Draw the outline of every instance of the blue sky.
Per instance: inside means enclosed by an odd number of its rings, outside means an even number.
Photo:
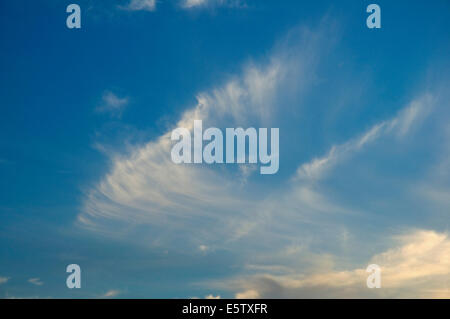
[[[377,1],[381,8],[382,29],[366,28],[368,1],[213,1],[77,1],[82,11],[82,29],[66,28],[66,1],[44,0],[39,1],[2,1],[0,5],[0,91],[2,115],[0,119],[0,297],[121,298],[258,297],[450,297],[450,239],[448,230],[450,205],[450,121],[449,102],[450,7],[448,1]],[[181,124],[192,124],[194,119],[202,119],[205,127],[280,127],[280,172],[262,177],[251,165],[177,166],[170,161],[170,131]],[[365,289],[365,268],[372,262],[382,267],[383,289]],[[66,288],[65,266],[76,262],[82,268],[82,289]]]

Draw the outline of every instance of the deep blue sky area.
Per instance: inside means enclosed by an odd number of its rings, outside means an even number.
[[[302,133],[294,147],[281,149],[280,173],[272,181],[265,177],[254,177],[255,189],[281,189],[300,164],[326,154],[332,145],[340,145],[361,135],[377,123],[392,118],[421,93],[446,89],[443,80],[448,78],[450,45],[450,2],[445,0],[425,1],[375,1],[381,8],[382,29],[368,29],[366,7],[373,1],[214,1],[191,8],[183,7],[182,1],[157,1],[153,10],[129,10],[127,1],[74,0],[81,8],[82,29],[67,29],[66,6],[72,2],[59,0],[13,1],[0,1],[0,278],[9,278],[0,287],[0,297],[75,297],[174,298],[203,297],[210,294],[233,297],[235,292],[216,282],[249,271],[244,265],[260,262],[257,257],[249,257],[246,252],[219,245],[207,253],[192,253],[174,243],[155,245],[135,237],[153,231],[135,222],[136,231],[125,230],[126,236],[109,236],[81,227],[76,222],[84,207],[88,193],[108,175],[117,156],[127,156],[130,150],[156,139],[175,125],[185,110],[195,107],[198,92],[211,92],[245,71],[246,65],[265,65],[291,31],[301,27],[312,31],[324,28],[334,35],[320,40],[315,77],[306,79],[316,84],[300,102],[308,106],[308,112],[290,116],[290,108],[282,112],[286,118],[298,116],[301,120],[280,127],[281,146],[290,143],[285,132],[291,129]],[[323,187],[332,198],[356,211],[392,211],[393,225],[383,219],[378,221],[380,228],[367,231],[368,241],[395,228],[427,226],[437,231],[445,231],[445,208],[438,208],[434,219],[413,210],[407,216],[400,198],[415,200],[413,195],[381,190],[388,185],[393,188],[400,180],[407,184],[429,171],[428,165],[439,160],[441,147],[434,147],[433,141],[445,141],[444,135],[429,136],[424,133],[405,146],[378,144],[366,154],[357,155],[354,161],[363,161],[365,165],[342,164],[342,170],[353,170],[358,177],[332,175]],[[65,267],[71,263],[81,264],[83,276],[83,289],[69,290],[65,284]],[[324,229],[335,222],[354,230],[355,239],[365,231],[368,222],[358,213],[354,218],[341,220],[333,215]],[[101,109],[108,94],[125,101],[119,115]],[[357,243],[344,254],[348,264],[381,251],[356,252]],[[360,195],[361,203],[346,196],[360,188],[356,185],[365,178],[373,181],[368,192]],[[335,246],[309,242],[317,254],[333,250]],[[439,125],[427,122],[429,135]],[[384,250],[389,245],[382,239],[376,247]],[[415,161],[399,164],[395,159],[411,158]],[[29,278],[38,278],[42,284],[29,283]],[[377,203],[375,194],[386,199]],[[374,180],[382,175],[383,182]]]

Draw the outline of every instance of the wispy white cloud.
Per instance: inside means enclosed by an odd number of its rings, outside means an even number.
[[[338,257],[329,253],[309,253],[310,246],[341,246],[347,249],[354,243],[352,229],[335,216],[362,215],[363,209],[344,204],[337,196],[322,184],[330,172],[359,153],[367,151],[380,140],[393,148],[409,139],[435,105],[434,94],[424,94],[389,117],[356,134],[345,142],[331,146],[326,154],[305,163],[297,162],[291,165],[297,169],[276,187],[266,188],[256,182],[243,183],[242,178],[248,179],[252,173],[251,169],[214,168],[173,164],[170,158],[170,131],[147,143],[136,147],[128,154],[110,154],[111,166],[108,172],[94,187],[87,190],[78,220],[80,226],[102,234],[144,242],[154,246],[190,248],[193,254],[224,248],[244,254],[251,265],[244,270],[253,275],[245,279],[246,286],[233,286],[237,292],[236,297],[319,296],[326,290],[330,295],[353,296],[360,291],[359,280],[367,274],[361,265],[350,267],[336,267]],[[193,120],[200,119],[209,126],[254,126],[269,127],[274,123],[285,123],[295,114],[287,108],[290,93],[303,94],[315,73],[315,68],[323,48],[322,42],[331,38],[309,30],[293,37],[304,40],[301,44],[285,41],[267,57],[264,63],[247,62],[240,73],[222,84],[197,94],[197,104],[183,113],[174,127],[185,127],[192,130]],[[400,242],[400,248],[422,241],[432,243],[443,234],[419,231]],[[431,282],[426,285],[413,287],[413,293],[425,293],[425,289],[434,289],[436,295],[445,293],[442,287]],[[390,264],[380,254],[373,257],[393,269],[386,274],[395,274],[395,269],[401,268],[402,261]],[[400,286],[407,286],[414,278],[398,281],[391,295],[400,296]],[[348,284],[331,287],[323,283],[332,279],[338,282],[348,280]],[[308,264],[314,264],[316,272],[298,272]],[[434,244],[446,250],[448,240],[446,236],[442,244]],[[284,134],[294,133],[299,128],[291,126]],[[390,258],[397,258],[392,247]],[[430,277],[440,277],[435,273],[430,271]],[[395,275],[390,275],[389,280],[395,282]]]
[[[3,284],[7,283],[10,278],[8,277],[0,277],[0,285]]]
[[[187,9],[195,7],[203,6],[207,4],[208,2],[208,0],[183,0],[181,4],[182,7]]]
[[[323,222],[323,214],[353,214],[358,213],[332,201],[313,181],[321,177],[324,173],[381,137],[404,137],[432,106],[432,95],[426,95],[411,103],[392,118],[373,125],[368,131],[342,144],[333,146],[326,156],[301,165],[292,179],[262,197],[251,190],[255,185],[242,183],[242,177],[236,178],[236,172],[228,169],[216,170],[202,166],[175,165],[170,158],[170,131],[125,155],[111,154],[112,167],[107,175],[94,187],[87,191],[82,211],[78,216],[78,223],[83,227],[107,235],[125,237],[138,237],[149,244],[161,245],[163,241],[180,240],[183,233],[187,236],[180,241],[180,245],[192,245],[193,250],[203,246],[214,250],[216,244],[225,245],[251,235],[254,243],[263,243],[264,232],[269,230],[272,237],[284,244],[295,237],[302,224]],[[309,83],[298,79],[313,78],[314,66],[323,51],[321,41],[329,40],[331,36],[323,36],[324,31],[295,33],[274,50],[264,63],[248,62],[241,74],[233,77],[223,85],[197,95],[197,105],[185,111],[175,126],[192,129],[194,119],[201,119],[210,126],[228,125],[232,127],[248,125],[266,127],[276,119],[286,120],[286,109],[279,108],[279,101],[287,97],[294,82],[294,92],[302,92]],[[134,236],[136,225],[146,225],[147,231],[139,236]],[[241,169],[238,173],[247,178],[251,171]],[[201,225],[202,229],[194,234],[189,230],[197,229]],[[296,39],[293,43],[289,41],[292,37]]]
[[[108,291],[102,295],[102,298],[112,298],[116,297],[120,294],[120,290],[117,290],[113,289]]]
[[[198,249],[203,253],[205,253],[209,251],[210,249],[211,248],[206,245],[200,244],[202,245],[199,245]]]
[[[398,115],[392,119],[375,124],[367,131],[357,138],[340,145],[333,145],[329,151],[325,156],[313,159],[313,160],[300,166],[297,172],[297,177],[304,179],[319,179],[325,172],[347,156],[359,151],[364,147],[380,138],[389,134],[394,134],[398,136],[405,136],[412,127],[414,123],[423,120],[433,107],[433,98],[431,94],[425,94],[425,95],[411,102],[411,104],[400,111]]]
[[[41,278],[31,278],[27,281],[30,283],[34,285],[40,286],[44,284],[44,282],[39,279]]]
[[[11,294],[7,293],[6,292],[5,299],[53,299],[53,297],[49,296],[24,296],[26,297],[10,295]]]
[[[110,91],[105,91],[102,97],[102,101],[101,103],[96,109],[97,112],[106,113],[108,113],[116,117],[121,117],[123,111],[128,104],[129,102],[129,98],[127,97],[120,97],[118,96],[114,93]]]
[[[203,8],[208,7],[221,7],[238,8],[242,8],[246,7],[246,5],[245,1],[241,0],[182,0],[180,3],[182,8],[187,9]]]
[[[219,295],[215,296],[212,294],[208,294],[210,295],[207,295],[203,298],[206,299],[221,299],[221,296]],[[191,297],[188,299],[200,299],[199,297],[193,296],[195,297]]]
[[[235,296],[236,299],[257,299],[261,298],[261,297],[260,293],[256,290],[252,289],[249,289],[244,291],[236,293]]]
[[[236,173],[231,170],[218,171],[206,167],[175,165],[170,158],[171,141],[169,131],[157,139],[137,148],[125,156],[112,155],[112,166],[110,171],[94,189],[88,190],[82,213],[78,217],[79,223],[84,227],[101,232],[125,236],[130,230],[130,225],[147,224],[153,237],[152,243],[159,242],[159,238],[167,238],[163,231],[170,229],[187,231],[201,220],[206,230],[197,233],[196,245],[205,244],[210,245],[209,238],[219,238],[218,234],[233,237],[234,232],[242,232],[242,227],[237,230],[228,229],[224,226],[232,224],[235,219],[240,220],[240,226],[245,224],[242,220],[251,219],[253,200],[241,196],[242,179],[236,179]],[[283,47],[278,49],[262,64],[251,62],[244,66],[242,74],[233,77],[223,85],[197,95],[197,105],[185,111],[175,126],[192,129],[194,119],[200,119],[212,126],[226,125],[235,126],[260,125],[267,126],[284,112],[277,106],[277,96],[289,94],[290,83],[301,74],[307,76],[314,64],[310,62],[317,57],[317,52],[309,50],[303,51],[299,45],[294,55],[291,48],[288,55]],[[306,39],[308,49],[317,44],[314,39]],[[250,172],[240,170],[247,177]]]
[[[124,6],[119,7],[125,10],[136,11],[155,11],[156,9],[156,0],[130,0],[130,2],[125,6]]]

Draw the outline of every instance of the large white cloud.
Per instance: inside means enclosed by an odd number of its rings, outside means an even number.
[[[394,247],[374,256],[359,268],[347,270],[325,269],[308,271],[303,273],[294,267],[280,274],[267,272],[259,274],[249,278],[240,278],[230,283],[230,287],[238,290],[236,298],[365,298],[372,297],[395,298],[450,298],[450,239],[448,234],[422,230],[414,230],[394,239]],[[381,288],[369,289],[365,283],[370,273],[366,272],[366,267],[371,264],[377,264],[381,269]]]
[[[244,227],[234,228],[235,223],[246,226],[245,220],[253,220],[254,201],[251,190],[246,194],[250,197],[242,196],[243,190],[242,175],[247,176],[249,172],[245,169],[237,171],[223,167],[213,169],[209,167],[192,165],[176,165],[171,161],[170,152],[172,144],[169,131],[153,141],[138,147],[127,155],[113,155],[111,171],[93,188],[87,191],[82,212],[77,219],[82,226],[101,232],[118,235],[137,231],[134,226],[145,224],[150,227],[151,242],[158,242],[163,238],[167,238],[167,232],[186,235],[188,230],[203,228],[189,238],[196,238],[200,241],[216,238],[220,241],[225,237],[239,236]],[[312,71],[314,56],[310,49],[312,45],[318,45],[314,37],[303,41],[309,45],[306,51],[296,48],[295,56],[290,48],[277,48],[269,58],[267,63],[259,64],[250,61],[244,67],[241,75],[233,77],[223,85],[197,95],[197,105],[191,109],[186,110],[174,127],[184,127],[192,130],[194,119],[200,119],[208,126],[226,126],[230,127],[267,126],[284,112],[279,106],[279,96],[288,93],[292,89],[291,85],[297,77],[308,77]]]
[[[344,250],[353,245],[368,246],[367,239],[357,238],[350,218],[365,216],[365,209],[346,204],[357,196],[349,196],[343,200],[326,184],[328,173],[338,171],[341,166],[380,141],[394,149],[414,134],[438,103],[434,93],[415,94],[407,105],[397,107],[392,115],[356,133],[345,142],[330,145],[327,152],[317,154],[305,162],[295,161],[291,174],[275,184],[259,177],[247,182],[252,172],[251,168],[238,170],[225,166],[175,165],[171,160],[170,131],[126,154],[112,154],[110,171],[93,187],[87,190],[77,224],[98,233],[157,246],[207,254],[218,249],[226,249],[240,255],[247,266],[243,271],[249,275],[239,279],[245,286],[231,284],[238,297],[313,296],[355,296],[360,292],[375,294],[361,288],[361,280],[366,274],[363,268],[354,267],[336,271],[338,249]],[[284,134],[297,142],[300,128],[291,123],[299,113],[309,111],[303,103],[291,105],[293,101],[301,101],[316,78],[316,68],[335,34],[328,29],[319,28],[315,31],[302,29],[293,32],[261,62],[250,61],[244,65],[242,72],[220,85],[197,95],[197,104],[184,112],[174,127],[185,127],[191,130],[195,119],[203,120],[204,125],[222,127],[270,127],[286,123]],[[403,296],[408,292],[401,287],[411,287],[410,296],[418,296],[430,289],[434,295],[445,294],[438,282],[442,273],[441,268],[429,266],[426,262],[448,257],[448,239],[444,233],[418,231],[401,239],[399,248],[392,248],[372,258],[383,268],[385,288],[379,292],[392,296]],[[418,266],[409,262],[423,256],[420,266],[429,270],[426,275],[416,274],[402,279],[399,269],[407,265]],[[409,247],[415,247],[421,241],[428,242],[431,248],[422,247],[417,255],[407,253]],[[435,195],[442,190],[433,183],[430,187]],[[357,185],[362,188],[372,180],[365,179]],[[421,285],[413,285],[417,278],[423,281]],[[226,279],[222,282],[229,288],[230,281]],[[350,261],[354,265],[359,256]],[[441,256],[435,252],[444,249]],[[380,231],[375,237],[386,234]],[[397,223],[393,227],[405,226]]]

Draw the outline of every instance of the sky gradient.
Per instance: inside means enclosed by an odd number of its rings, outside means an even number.
[[[0,1],[0,106],[0,298],[301,298],[321,297],[450,298],[450,59],[450,3],[446,1],[376,1],[381,8],[381,29],[366,28],[368,1],[253,1],[249,0],[125,1],[73,1],[81,6],[82,29],[66,28],[66,6],[72,2],[52,0],[28,1]],[[175,165],[170,158],[170,132],[177,127],[191,127],[195,119],[202,119],[204,127],[277,127],[280,131],[280,167],[277,175],[259,175],[259,164]],[[75,263],[82,269],[82,289],[67,289],[65,266]],[[382,268],[382,289],[366,288],[366,267],[374,262]]]

